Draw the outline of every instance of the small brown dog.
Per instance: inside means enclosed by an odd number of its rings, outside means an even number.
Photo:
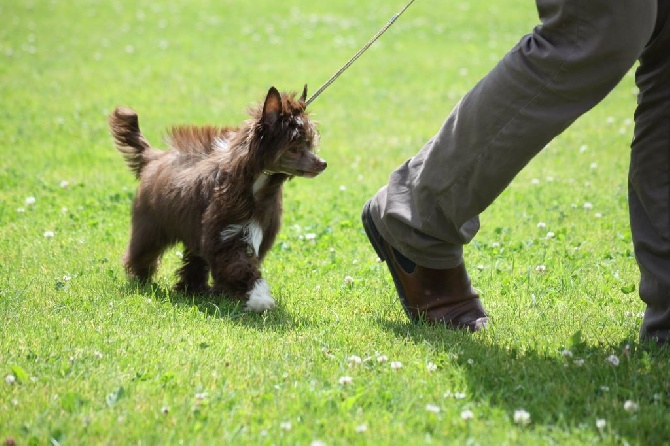
[[[318,143],[318,130],[305,111],[306,87],[299,99],[295,94],[281,94],[272,86],[263,103],[249,112],[251,117],[239,127],[189,126],[174,127],[167,133],[171,150],[163,151],[152,148],[140,131],[137,114],[129,108],[118,108],[109,116],[109,125],[117,147],[140,182],[132,209],[131,239],[123,260],[129,276],[147,282],[156,271],[159,260],[166,248],[178,242],[184,243],[183,266],[178,270],[179,280],[175,289],[196,293],[215,291],[246,302],[246,309],[259,312],[273,308],[275,304],[266,281],[261,277],[260,264],[274,242],[280,226],[282,210],[282,187],[285,181],[293,177],[314,177],[326,169],[327,163],[314,153]],[[208,286],[210,271],[213,279],[213,287]]]

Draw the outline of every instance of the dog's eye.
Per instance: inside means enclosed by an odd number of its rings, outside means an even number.
[[[297,154],[301,152],[301,149],[297,147],[293,147],[288,151],[293,154]]]

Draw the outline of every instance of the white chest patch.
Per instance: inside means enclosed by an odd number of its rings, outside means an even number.
[[[248,244],[252,246],[257,256],[259,255],[259,251],[263,238],[263,234],[262,229],[260,225],[256,220],[252,220],[248,225],[247,234],[245,240]]]
[[[261,173],[259,177],[256,180],[253,185],[253,193],[255,196],[257,192],[266,184],[269,177],[266,173]]]
[[[221,231],[220,236],[222,241],[225,242],[236,237],[240,235],[244,229],[246,225],[240,224],[233,224],[226,227]]]
[[[251,220],[248,224],[233,224],[226,227],[221,231],[220,236],[222,241],[225,242],[236,237],[243,237],[244,242],[251,246],[258,257],[259,254],[260,246],[263,240],[263,233],[261,225],[255,220]]]

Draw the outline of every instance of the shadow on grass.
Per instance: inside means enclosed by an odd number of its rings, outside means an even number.
[[[631,443],[652,444],[667,444],[670,437],[670,349],[661,349],[651,344],[611,344],[600,346],[590,346],[581,341],[579,332],[575,334],[569,354],[560,352],[539,352],[528,346],[500,346],[493,344],[496,340],[464,332],[452,332],[439,327],[379,320],[379,324],[403,340],[435,348],[438,357],[449,358],[445,367],[459,366],[467,382],[468,395],[473,401],[502,409],[512,417],[515,411],[523,408],[531,414],[531,427],[541,424],[550,430],[555,427],[564,432],[579,428],[591,428],[598,433],[594,420],[603,418],[607,424],[601,431]],[[615,366],[609,360],[614,351],[620,362]],[[632,411],[630,404],[624,407],[626,401],[631,401],[636,405]]]
[[[136,282],[131,282],[126,285],[126,291],[130,293],[137,293],[151,298],[158,301],[169,302],[176,307],[194,308],[208,317],[228,320],[236,324],[261,331],[270,331],[283,332],[292,331],[299,327],[309,326],[313,323],[288,312],[279,304],[271,311],[260,313],[245,311],[243,302],[234,300],[215,293],[194,293],[180,292],[155,282],[148,284],[143,284]]]

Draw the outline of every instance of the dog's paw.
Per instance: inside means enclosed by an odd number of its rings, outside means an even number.
[[[270,294],[268,283],[263,279],[259,279],[255,284],[253,288],[249,293],[247,302],[245,308],[246,311],[261,312],[273,309],[276,305],[275,301]]]

